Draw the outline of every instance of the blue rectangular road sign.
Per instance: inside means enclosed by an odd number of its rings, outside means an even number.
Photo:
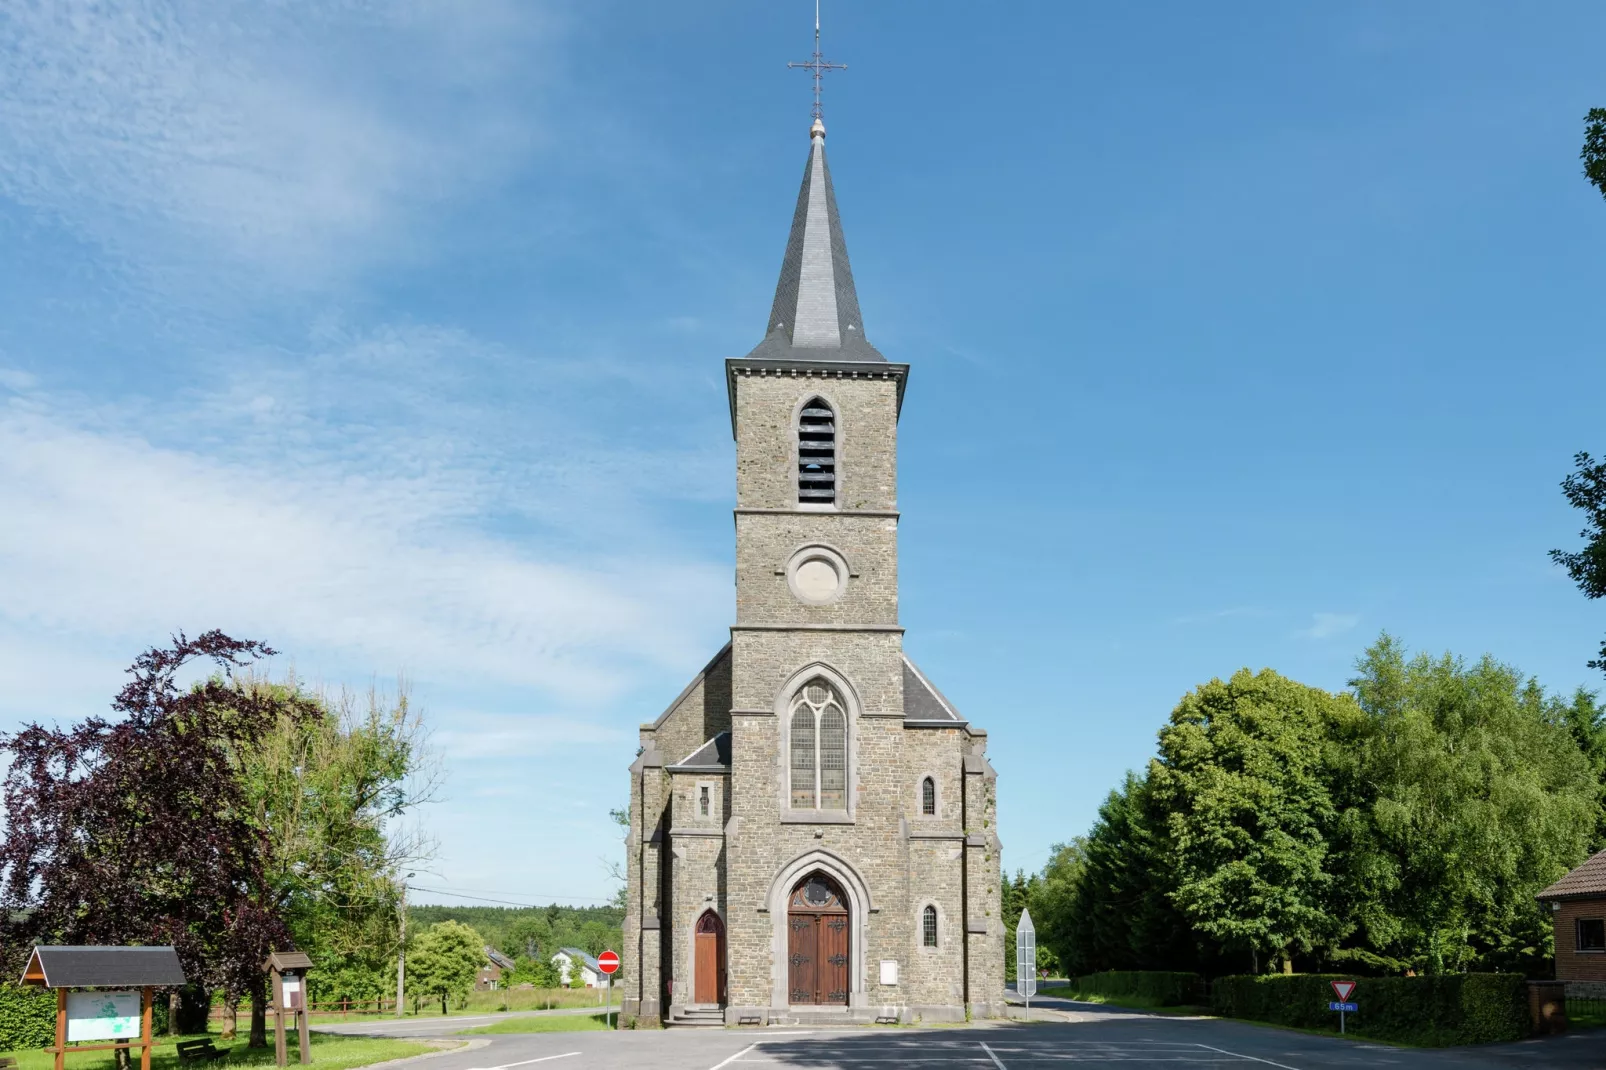
[[[1352,1012],[1358,1011],[1358,1004],[1354,1002],[1329,1002],[1329,1009],[1333,1011]]]

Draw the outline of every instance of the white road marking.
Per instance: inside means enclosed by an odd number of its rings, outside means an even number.
[[[549,1061],[577,1055],[581,1052],[575,1051],[511,1063],[489,1068],[473,1068],[473,1070],[507,1070],[511,1068]]]
[[[1286,1064],[1279,1063],[1266,1059],[1240,1053],[1236,1053],[1204,1044],[1199,1044],[1196,1046],[1212,1051],[1280,1068],[1280,1070],[1297,1070],[1297,1068],[1291,1067]]]
[[[737,1060],[751,1051],[758,1046],[756,1043],[750,1045],[746,1048],[730,1056],[714,1066],[710,1070],[718,1070]]]
[[[981,1042],[980,1046],[988,1055],[998,1070],[1008,1070],[991,1048],[985,1042]]]

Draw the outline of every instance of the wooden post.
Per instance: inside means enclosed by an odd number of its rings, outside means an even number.
[[[296,1011],[299,1027],[300,1064],[304,1065],[311,1064],[308,1016],[309,1012],[306,997],[305,981],[303,979],[302,998],[302,1007]]]
[[[142,1030],[141,1037],[142,1041],[141,1070],[151,1070],[151,1062],[153,1038],[153,986],[142,986]]]
[[[54,1063],[54,1070],[64,1070],[65,1048],[67,1033],[67,989],[58,987],[56,1035]]]
[[[271,971],[271,996],[274,1013],[276,1065],[280,1067],[287,1066],[286,1038],[283,1017],[283,1008],[282,975],[276,967]]]

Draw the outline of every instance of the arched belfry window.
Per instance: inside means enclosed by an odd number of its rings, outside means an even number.
[[[935,905],[926,905],[922,913],[922,941],[924,947],[938,947],[938,915]]]
[[[844,703],[834,687],[820,679],[814,679],[800,689],[791,703],[789,727],[790,767],[790,807],[796,809],[846,810],[847,722]]]
[[[921,812],[923,816],[936,816],[936,790],[934,779],[928,776],[921,781]]]
[[[798,500],[800,504],[834,504],[836,500],[836,425],[833,411],[826,401],[817,397],[807,401],[800,414],[798,428]]]

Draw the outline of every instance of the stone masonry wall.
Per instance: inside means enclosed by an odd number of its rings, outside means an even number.
[[[986,743],[982,738],[973,749],[974,759],[968,763],[965,780],[967,840],[966,857],[968,899],[967,936],[970,948],[970,997],[972,1003],[982,1015],[1001,1013],[1005,984],[1004,935],[1001,906],[1001,845],[996,830],[996,778],[981,752]]]
[[[790,373],[736,376],[737,508],[795,509],[797,502],[796,413],[807,400],[819,395],[830,403],[836,418],[837,504],[838,509],[896,510],[897,383],[889,378],[849,378],[826,372],[810,375]]]
[[[670,940],[670,1006],[681,1007],[694,1001],[694,938],[696,923],[706,909],[714,909],[723,919],[726,914],[723,819],[726,807],[725,777],[692,773],[673,773],[673,819],[670,836],[673,896],[673,908],[666,922]],[[705,817],[700,812],[700,788],[710,787],[710,814]]]
[[[963,1002],[964,913],[962,891],[964,840],[961,792],[963,730],[956,727],[944,729],[905,729],[903,747],[903,807],[909,830],[908,862],[910,895],[907,905],[911,935],[907,956],[911,1004],[960,1006]],[[938,908],[938,947],[925,947],[920,915],[928,902]],[[921,813],[920,782],[929,775],[936,783],[937,813],[929,818]]]
[[[832,513],[737,514],[737,624],[867,624],[896,625],[898,618],[897,557],[898,518],[888,515],[847,515]],[[824,544],[842,554],[852,574],[837,601],[816,606],[798,600],[790,590],[784,570],[792,555],[804,546]]]
[[[881,959],[894,959],[907,968],[911,926],[907,912],[908,878],[901,807],[905,779],[900,754],[904,733],[900,719],[860,718],[856,727],[858,756],[858,804],[852,823],[781,823],[774,771],[778,750],[777,717],[747,715],[736,719],[732,803],[739,822],[727,839],[729,921],[730,1001],[734,1006],[771,1007],[775,926],[784,922],[765,911],[776,875],[790,862],[810,851],[823,850],[845,862],[867,884],[872,911],[855,930],[865,938],[864,971],[850,981],[865,1005],[907,1003],[904,975],[897,985],[880,986],[876,965]]]

